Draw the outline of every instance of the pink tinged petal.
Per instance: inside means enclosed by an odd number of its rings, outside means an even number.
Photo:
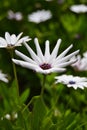
[[[68,48],[59,55],[56,59],[56,60],[60,59],[66,55],[73,46],[72,43]]]
[[[34,64],[31,64],[31,63],[20,60],[12,59],[12,60],[14,63],[26,68],[34,70],[38,69],[38,66]]]
[[[7,44],[11,44],[11,37],[9,33],[7,31],[5,34],[5,38],[7,42]]]
[[[45,43],[45,51],[44,58],[45,56],[45,60],[47,63],[50,57],[50,51],[49,42],[48,39]]]
[[[15,45],[16,41],[17,42],[16,36],[17,35],[13,34],[11,36],[11,45]]]
[[[34,61],[36,61],[37,64],[41,64],[42,63],[40,59],[29,46],[27,43],[23,43],[24,45],[27,49],[31,56]]]
[[[24,60],[30,63],[35,64],[37,63],[35,62],[30,58],[22,53],[16,50],[15,51],[16,55],[17,55]]]
[[[55,59],[57,55],[60,45],[61,41],[61,39],[58,39],[57,44],[56,43],[55,47],[52,52],[50,57],[51,63],[53,60],[51,59]]]
[[[63,58],[59,59],[60,58],[56,59],[55,65],[56,64],[70,60],[73,56],[79,53],[79,50],[76,51],[68,55]],[[71,61],[76,62],[74,60]]]
[[[7,43],[5,39],[1,37],[0,38],[0,47],[7,47]]]
[[[40,57],[41,61],[44,62],[45,62],[45,60],[43,54],[39,45],[38,39],[36,38],[35,37],[34,41],[36,48],[37,52],[37,56]]]

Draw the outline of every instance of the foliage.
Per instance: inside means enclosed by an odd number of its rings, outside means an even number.
[[[66,86],[61,85],[54,85],[54,76],[58,75],[60,74],[51,74],[47,76],[46,80],[44,94],[42,99],[40,93],[42,85],[43,75],[37,74],[34,72],[18,66],[16,66],[18,79],[20,96],[18,97],[16,89],[16,82],[14,78],[11,59],[9,54],[6,49],[0,49],[0,69],[4,72],[8,74],[9,82],[8,84],[0,82],[0,130],[87,130],[87,87],[83,90],[77,89],[76,91],[72,88],[66,88]],[[74,50],[79,49],[81,56],[87,49],[87,44],[86,46],[87,38],[87,16],[86,18],[87,13],[76,14],[70,11],[70,6],[76,4],[87,4],[87,0],[54,0],[50,2],[43,0],[20,0],[22,1],[14,0],[0,0],[0,36],[3,37],[5,32],[7,31],[11,33],[18,34],[23,31],[23,36],[28,35],[33,39],[28,43],[34,50],[33,38],[38,37],[42,48],[44,48],[44,43],[46,39],[50,40],[51,48],[54,47],[56,42],[58,38],[61,38],[63,42],[59,51],[62,52],[66,48],[67,48],[72,42],[74,46]],[[44,22],[38,24],[28,21],[27,16],[31,13],[37,10],[41,10],[42,9],[50,10],[52,13],[52,18]],[[11,20],[7,18],[7,14],[8,10],[12,10],[16,12],[20,11],[23,15],[23,19],[21,21],[17,21],[14,19]],[[78,72],[73,70],[72,68],[68,67],[66,73],[81,76],[87,77],[87,72]],[[22,47],[15,48],[20,50],[26,54],[26,51],[23,45]],[[5,117],[6,113],[10,115],[10,120]],[[17,118],[15,118],[15,113],[17,114]],[[15,58],[17,56],[14,54]]]

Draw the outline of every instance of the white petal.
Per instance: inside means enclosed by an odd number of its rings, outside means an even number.
[[[24,37],[17,41],[17,42],[16,46],[20,46],[18,45],[24,42],[27,42],[31,40],[32,39],[27,36]]]
[[[23,67],[34,70],[38,69],[38,66],[34,64],[31,64],[31,63],[20,60],[12,59],[13,62]]]
[[[76,51],[68,55],[61,59],[57,58],[55,64],[56,64],[67,61],[68,60],[70,60],[70,58],[77,54],[78,54],[79,50]]]
[[[0,79],[1,80],[5,82],[6,83],[8,83],[8,79],[4,77]]]
[[[45,56],[45,60],[47,63],[50,57],[50,51],[49,42],[48,39],[45,43],[45,51],[44,58]]]
[[[57,44],[56,44],[54,49],[53,50],[51,54],[50,60],[52,61],[52,59],[55,59],[57,55],[59,47],[60,47],[61,39],[58,39]]]
[[[45,70],[38,68],[40,69],[35,70],[40,73],[47,74],[54,72],[61,72],[65,71],[65,68],[53,68]]]
[[[16,41],[17,42],[16,36],[17,35],[13,34],[11,36],[11,45],[15,45]]]
[[[22,31],[17,37],[17,42],[19,40],[23,33]]]
[[[40,57],[40,58],[42,62],[45,62],[43,54],[39,45],[38,39],[36,38],[35,37],[34,41],[36,48],[37,52],[37,56]]]
[[[68,61],[66,62],[60,63],[55,65],[55,67],[65,67],[73,63],[74,62],[76,61]]]
[[[7,44],[11,44],[11,37],[9,33],[7,31],[5,34],[5,38],[7,42]]]
[[[68,52],[73,46],[72,43],[68,48],[59,55],[56,60],[60,59],[65,56]]]
[[[26,47],[32,58],[34,60],[39,64],[41,64],[42,63],[40,59],[29,46],[27,43],[23,43],[25,47]]]
[[[7,47],[7,43],[5,39],[1,37],[0,38],[0,47]]]
[[[26,61],[33,64],[36,64],[36,62],[32,60],[32,59],[20,52],[16,50],[15,51],[16,55],[17,55]]]

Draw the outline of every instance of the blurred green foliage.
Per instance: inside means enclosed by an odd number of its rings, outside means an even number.
[[[24,106],[18,107],[16,95],[15,91],[13,86],[15,85],[14,80],[12,65],[9,53],[6,49],[0,49],[0,69],[4,72],[8,74],[10,82],[7,86],[5,83],[0,83],[0,118],[4,116],[6,113],[10,113],[17,110],[19,117],[17,121],[11,121],[4,119],[0,121],[0,130],[87,130],[87,89],[81,90],[79,89],[75,90],[72,88],[68,88],[62,85],[52,87],[54,80],[54,76],[59,74],[54,74],[48,75],[46,84],[45,89],[44,98],[47,109],[39,96],[34,100],[35,104],[33,109],[33,113],[28,111],[28,109],[26,109],[23,114],[21,111]],[[62,43],[59,51],[61,52],[71,44],[73,43],[74,46],[72,50],[80,49],[81,56],[87,49],[87,13],[76,14],[70,11],[70,6],[76,4],[87,4],[87,0],[54,0],[50,2],[43,0],[20,0],[22,1],[16,0],[0,0],[0,36],[4,37],[5,32],[7,31],[11,34],[13,33],[17,35],[21,32],[23,32],[23,36],[28,35],[33,39],[28,44],[34,49],[35,49],[33,41],[34,37],[38,37],[40,43],[42,48],[44,47],[45,40],[50,40],[51,48],[54,47],[58,38],[62,38]],[[20,104],[25,103],[27,104],[33,96],[36,96],[40,94],[41,86],[42,75],[26,69],[16,65],[19,85],[20,87]],[[52,14],[52,18],[44,22],[38,24],[31,22],[29,22],[27,18],[28,14],[41,9],[51,10]],[[7,18],[7,12],[10,10],[16,12],[20,11],[23,15],[23,19],[21,21],[17,21],[13,19],[11,20]],[[76,72],[68,67],[66,73],[81,76],[87,76],[87,72]],[[22,47],[16,48],[26,54],[26,50],[23,45]],[[31,120],[35,126],[32,126],[31,121],[29,124],[28,120]],[[32,110],[32,106],[28,108]],[[41,111],[38,110],[39,108],[38,103]],[[53,112],[50,111],[53,109]],[[14,54],[16,58],[17,56]]]

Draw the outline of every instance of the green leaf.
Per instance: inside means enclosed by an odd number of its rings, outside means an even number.
[[[27,89],[21,94],[20,98],[20,102],[23,103],[27,100],[28,97],[30,92],[29,88]]]
[[[45,119],[43,121],[42,125],[41,130],[49,130],[53,124],[51,118],[52,117],[47,117],[49,116],[45,117]]]
[[[36,96],[33,104],[34,105],[31,117],[31,130],[40,130],[40,128],[44,119],[47,112],[47,109],[43,100],[39,95],[37,98]]]

